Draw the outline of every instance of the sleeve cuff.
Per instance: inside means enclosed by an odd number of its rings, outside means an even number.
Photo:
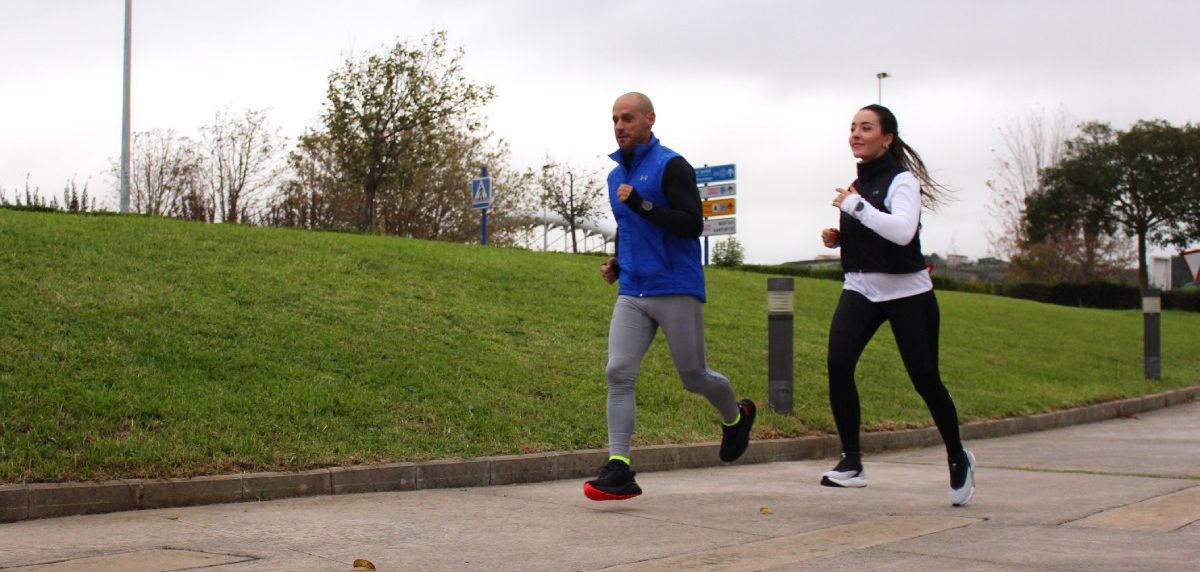
[[[844,199],[840,206],[840,210],[845,213],[857,218],[856,214],[861,214],[861,212],[857,213],[854,212],[854,207],[864,200],[859,194],[851,194]]]

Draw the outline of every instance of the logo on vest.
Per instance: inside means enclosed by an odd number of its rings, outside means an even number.
[[[642,182],[648,181],[648,175],[643,175],[641,176],[640,177],[640,181],[644,181]]]

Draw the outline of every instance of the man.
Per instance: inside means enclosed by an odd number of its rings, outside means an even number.
[[[641,93],[626,93],[614,102],[612,119],[619,150],[609,155],[618,164],[608,176],[609,199],[618,227],[615,255],[599,267],[607,283],[621,282],[610,325],[607,368],[608,391],[607,408],[610,457],[597,478],[584,484],[585,495],[592,500],[623,500],[642,494],[630,466],[631,439],[635,424],[634,384],[643,358],[660,326],[664,331],[674,363],[686,389],[704,396],[721,415],[724,427],[719,456],[723,462],[733,462],[746,450],[756,413],[755,404],[747,398],[738,403],[729,379],[706,367],[702,311],[706,296],[699,241],[703,225],[694,169],[684,158],[662,145],[652,132],[656,116],[650,99]]]

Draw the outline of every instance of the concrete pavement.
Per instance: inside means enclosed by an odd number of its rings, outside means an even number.
[[[1190,403],[1099,423],[967,442],[978,458],[978,493],[969,506],[954,508],[947,503],[947,471],[941,446],[867,455],[866,466],[870,487],[855,490],[823,488],[816,483],[830,460],[763,463],[638,474],[645,495],[631,501],[598,503],[583,498],[580,479],[516,485],[341,495],[44,519],[0,525],[0,570],[92,570],[151,571],[197,569],[220,571],[261,570],[351,570],[354,559],[370,559],[379,570],[755,570],[1090,571],[1122,570],[1195,571],[1200,564],[1200,403]]]

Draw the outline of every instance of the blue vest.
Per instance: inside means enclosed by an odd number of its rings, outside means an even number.
[[[618,164],[607,176],[610,203],[618,228],[619,294],[637,296],[692,295],[702,302],[706,301],[705,282],[701,259],[700,241],[695,238],[688,239],[671,234],[648,220],[617,199],[617,188],[622,184],[632,185],[642,198],[664,207],[669,204],[662,187],[662,180],[666,163],[679,154],[662,145],[652,133],[649,143],[637,145],[629,168],[625,168],[620,150],[609,155]]]

